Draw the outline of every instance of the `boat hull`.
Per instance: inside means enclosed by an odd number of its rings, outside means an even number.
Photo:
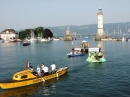
[[[95,58],[89,57],[85,60],[88,62],[105,62],[106,60],[104,57],[100,58],[97,60]]]
[[[72,57],[83,56],[86,54],[71,54],[73,55],[68,55],[68,58]]]
[[[66,67],[58,69],[56,73],[55,74],[51,74],[47,76],[34,78],[32,79],[22,81],[18,81],[6,82],[2,82],[0,83],[0,87],[3,89],[11,89],[15,88],[22,87],[35,84],[37,83],[44,82],[47,80],[55,78],[65,74],[66,72],[67,74],[68,67]]]
[[[23,46],[27,46],[31,44],[29,43],[23,43]]]

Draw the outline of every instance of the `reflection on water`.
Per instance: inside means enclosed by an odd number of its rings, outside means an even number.
[[[72,41],[66,41],[66,46],[68,50],[71,50],[69,49],[73,47],[71,47],[72,45]]]
[[[99,67],[103,67],[101,66],[105,63],[93,62],[88,62],[88,67],[97,67],[98,66]]]
[[[46,83],[42,82],[37,84],[24,87],[20,88],[13,89],[9,90],[3,90],[3,91],[0,95],[0,97],[30,97],[32,95],[36,95],[34,94],[39,95],[37,94],[44,95],[48,95],[56,93],[56,86],[57,82],[65,80],[67,78],[67,74],[63,75],[61,77],[52,79],[45,82]]]

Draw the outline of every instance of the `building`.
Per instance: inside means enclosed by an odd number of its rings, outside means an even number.
[[[18,37],[18,33],[13,29],[6,29],[0,33],[0,38],[4,39],[2,40],[7,40],[14,39]]]
[[[101,40],[105,35],[103,28],[103,14],[102,9],[99,9],[97,14],[98,20],[97,34],[96,35],[95,40]]]

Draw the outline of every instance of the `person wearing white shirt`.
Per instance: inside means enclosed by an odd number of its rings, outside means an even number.
[[[41,68],[42,68],[41,75],[42,76],[44,76],[44,68],[45,66],[43,62]]]
[[[49,75],[49,69],[44,63],[44,68],[43,69],[45,77],[47,75]]]
[[[51,68],[51,73],[54,74],[56,70],[56,67],[55,62],[50,66]]]
[[[41,73],[40,75],[40,68],[38,64],[37,69],[36,71],[38,75],[40,78]]]

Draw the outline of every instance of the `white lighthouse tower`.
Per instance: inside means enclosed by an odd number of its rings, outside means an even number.
[[[103,38],[105,34],[104,35],[103,24],[103,14],[102,9],[99,9],[97,14],[98,18],[98,25],[97,30],[97,34],[95,38],[95,40],[101,40],[101,38]]]

